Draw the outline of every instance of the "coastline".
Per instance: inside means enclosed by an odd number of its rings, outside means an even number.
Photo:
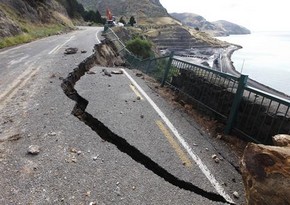
[[[196,49],[188,51],[179,52],[176,56],[178,58],[185,61],[212,69],[238,77],[242,74],[238,71],[237,71],[232,60],[232,56],[234,52],[238,50],[243,48],[242,46],[235,44],[229,43],[229,45],[225,47],[221,48],[208,47],[203,49],[204,50]],[[248,86],[252,87],[267,93],[276,97],[282,98],[284,100],[290,101],[290,96],[282,92],[261,83],[249,77],[247,83]],[[194,55],[190,54],[194,51]]]
[[[243,48],[241,47],[243,46],[232,44],[225,49],[224,49],[220,55],[221,56],[220,58],[219,65],[223,68],[222,72],[228,73],[237,77],[241,75],[241,73],[237,71],[234,65],[234,63],[231,59],[233,53],[238,50]],[[248,85],[255,88],[268,93],[284,99],[289,101],[290,100],[290,96],[282,92],[263,84],[253,79],[249,76],[247,84]],[[226,70],[223,69],[227,68],[226,69]]]

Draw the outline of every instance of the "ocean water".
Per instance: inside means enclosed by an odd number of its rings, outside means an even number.
[[[273,32],[255,32],[249,35],[234,35],[227,37],[219,37],[218,39],[226,41],[232,43],[237,44],[242,46],[243,48],[239,50],[234,52],[232,56],[232,60],[237,71],[242,73],[257,81],[289,95],[290,95],[290,31],[286,31],[280,32],[277,31]]]

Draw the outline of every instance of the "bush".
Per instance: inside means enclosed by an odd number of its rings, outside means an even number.
[[[139,37],[136,38],[127,42],[127,46],[126,44],[127,49],[135,55],[143,59],[149,58],[150,57],[154,55],[151,49],[152,45],[148,40],[142,39]]]

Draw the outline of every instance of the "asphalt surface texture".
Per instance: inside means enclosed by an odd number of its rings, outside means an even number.
[[[65,34],[46,38],[30,43],[0,51],[0,110],[0,204],[91,204],[228,204],[221,202],[217,202],[204,197],[204,193],[214,193],[238,204],[246,204],[241,176],[233,165],[239,163],[235,153],[220,140],[211,137],[186,113],[173,107],[168,101],[160,96],[146,84],[146,77],[137,77],[135,71],[124,68],[106,68],[95,66],[75,84],[75,88],[80,96],[88,101],[86,111],[94,121],[100,122],[105,128],[100,133],[73,115],[72,111],[76,103],[65,95],[61,87],[62,82],[81,62],[92,54],[94,45],[100,42],[102,28],[82,27],[78,30]],[[70,47],[78,47],[78,52],[71,55],[64,55],[65,49]],[[109,71],[122,71],[121,74],[104,75],[103,69]],[[205,192],[195,194],[196,188]],[[36,148],[35,154],[31,149],[31,144]],[[106,133],[112,137],[106,141]]]

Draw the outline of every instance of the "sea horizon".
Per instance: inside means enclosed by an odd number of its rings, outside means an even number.
[[[234,52],[231,59],[236,70],[241,73],[247,75],[252,79],[272,88],[288,95],[290,95],[290,60],[289,56],[290,50],[290,31],[255,31],[250,34],[244,35],[232,35],[225,37],[218,37],[218,39],[242,46],[242,48]]]

